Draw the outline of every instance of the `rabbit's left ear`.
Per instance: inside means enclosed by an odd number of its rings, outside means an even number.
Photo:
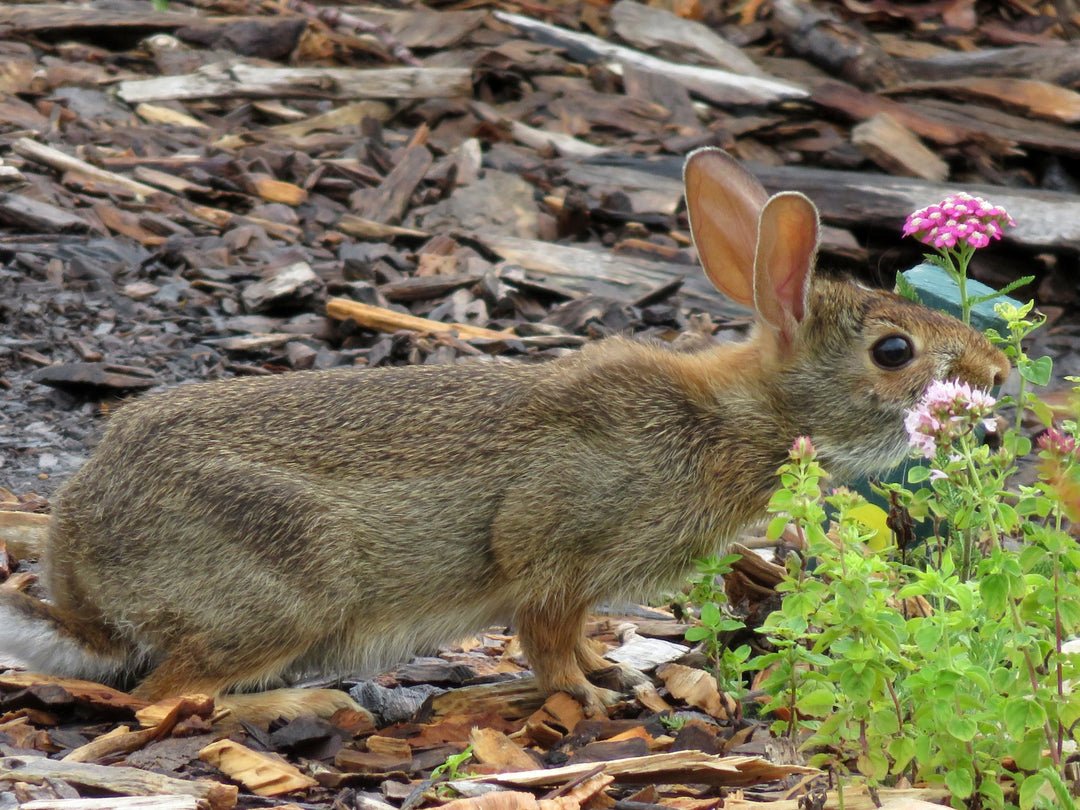
[[[782,343],[791,343],[798,327],[807,315],[809,295],[819,241],[819,218],[817,209],[807,197],[797,192],[782,192],[768,199],[761,212],[754,266],[754,304],[760,320],[776,332]]]

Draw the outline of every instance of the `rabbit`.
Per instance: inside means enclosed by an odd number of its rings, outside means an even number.
[[[468,361],[454,365],[369,369],[344,368],[194,384],[127,404],[112,416],[100,446],[56,496],[43,577],[51,602],[8,590],[0,595],[0,650],[43,672],[99,679],[141,678],[133,694],[150,701],[187,693],[209,693],[236,716],[259,723],[356,706],[343,691],[331,689],[269,689],[281,676],[304,671],[373,672],[496,623],[512,622],[543,692],[566,691],[597,715],[619,696],[592,684],[586,676],[608,665],[582,634],[586,615],[599,600],[647,595],[678,582],[696,558],[719,552],[741,527],[761,518],[794,439],[811,436],[826,469],[840,480],[889,468],[906,454],[904,416],[934,379],[958,378],[981,387],[1002,383],[1010,368],[1003,353],[961,322],[887,292],[814,274],[820,222],[812,201],[793,191],[769,197],[756,179],[723,150],[692,152],[684,167],[691,232],[707,276],[723,294],[755,309],[755,323],[747,340],[686,353],[612,336],[542,365]],[[626,670],[622,686],[643,677]]]

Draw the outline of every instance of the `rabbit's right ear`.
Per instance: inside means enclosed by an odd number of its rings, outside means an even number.
[[[687,157],[684,167],[684,181],[688,215],[693,239],[706,275],[717,289],[731,299],[746,306],[754,306],[754,268],[758,239],[759,217],[768,195],[759,182],[723,150],[705,147],[693,152]]]
[[[817,209],[807,197],[797,192],[782,192],[768,199],[761,213],[754,270],[754,299],[759,318],[774,330],[783,345],[790,344],[799,325],[806,315],[810,288],[819,240],[819,218]]]

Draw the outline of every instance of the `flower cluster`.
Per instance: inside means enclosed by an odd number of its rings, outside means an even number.
[[[1038,438],[1037,443],[1040,450],[1037,468],[1047,490],[1061,505],[1063,513],[1067,520],[1074,522],[1080,521],[1080,445],[1076,437],[1062,431],[1055,427],[1051,427]]]
[[[995,428],[995,421],[990,417],[996,401],[991,395],[957,380],[951,381],[935,381],[929,386],[923,398],[914,409],[908,411],[905,420],[910,446],[918,450],[925,458],[935,458],[939,448],[947,452],[956,439],[971,432],[979,423],[991,433]]]
[[[795,440],[789,452],[789,458],[793,461],[797,462],[802,461],[807,462],[812,461],[817,457],[817,452],[810,437],[806,436],[799,436]]]
[[[1049,457],[1064,460],[1072,460],[1080,462],[1080,452],[1076,438],[1063,432],[1055,427],[1051,427],[1042,434],[1037,440],[1038,447]]]
[[[921,242],[939,249],[954,248],[958,243],[965,242],[973,248],[985,247],[993,239],[1000,239],[1004,227],[1017,224],[1004,209],[981,198],[961,192],[950,196],[938,204],[928,206],[909,215],[903,229],[904,235],[913,236]]]

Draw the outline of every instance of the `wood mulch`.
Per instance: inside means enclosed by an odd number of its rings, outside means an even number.
[[[698,268],[681,201],[681,160],[694,147],[720,145],[748,163],[770,191],[800,189],[816,202],[827,225],[821,265],[880,284],[921,259],[921,245],[899,237],[905,215],[958,189],[980,194],[1009,209],[1018,226],[974,261],[974,275],[997,287],[1025,273],[1037,277],[1017,298],[1036,297],[1051,323],[1037,342],[1064,374],[1080,370],[1080,133],[1080,12],[1074,3],[1011,3],[753,0],[731,8],[708,0],[524,2],[481,0],[341,7],[288,0],[172,0],[163,12],[140,0],[101,0],[91,3],[19,3],[0,6],[0,510],[0,574],[12,588],[31,580],[50,496],[88,455],[110,410],[140,393],[190,381],[344,365],[445,363],[480,354],[536,363],[613,332],[663,340],[744,330],[748,313],[715,294]],[[752,708],[718,692],[670,613],[640,610],[595,620],[595,639],[656,673],[657,689],[641,691],[605,719],[589,719],[566,697],[538,698],[512,636],[495,631],[358,686],[358,697],[378,718],[374,729],[355,716],[299,720],[268,732],[211,725],[213,706],[195,699],[149,707],[102,686],[9,672],[0,676],[0,807],[186,807],[413,808],[441,804],[464,810],[678,807],[825,807],[827,781],[770,735]],[[767,604],[775,570],[749,551],[735,601],[747,612]],[[471,779],[431,779],[431,771],[469,744]],[[847,794],[847,807],[871,807],[871,797]]]

